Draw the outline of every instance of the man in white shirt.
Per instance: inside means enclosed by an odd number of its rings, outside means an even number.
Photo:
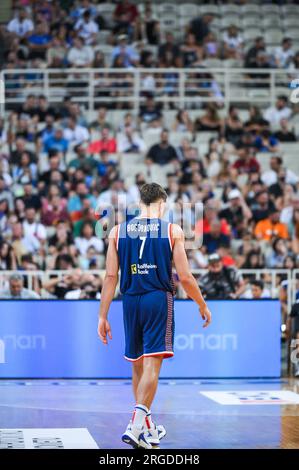
[[[287,105],[287,97],[283,95],[279,95],[277,99],[275,106],[267,108],[264,114],[264,119],[266,119],[270,124],[272,128],[276,126],[279,126],[281,119],[288,119],[291,117],[292,111]]]
[[[94,54],[93,49],[89,46],[84,46],[83,38],[79,37],[74,37],[74,44],[71,48],[68,54],[67,58],[69,63],[74,67],[87,67],[91,66],[94,58]]]
[[[97,201],[97,212],[101,213],[107,206],[112,206],[121,210],[125,209],[132,202],[130,197],[128,193],[125,189],[123,180],[116,178],[112,183],[109,189],[101,193]]]
[[[19,11],[18,16],[10,21],[7,26],[7,31],[21,38],[25,38],[25,37],[29,36],[34,29],[34,25],[31,19],[28,18],[26,10],[22,7]]]
[[[75,238],[75,244],[78,250],[82,256],[86,255],[88,248],[93,247],[97,253],[102,253],[104,249],[104,243],[102,239],[97,237],[94,230],[93,224],[87,221],[83,223],[81,230],[81,236]]]
[[[122,133],[118,134],[117,147],[119,152],[130,153],[141,153],[146,151],[146,145],[144,140],[139,136],[137,132],[134,132],[133,128],[129,125],[127,125]]]
[[[270,168],[269,170],[264,172],[261,177],[262,182],[268,187],[272,185],[273,184],[277,183],[278,179],[278,174],[280,169],[283,168],[283,161],[282,157],[278,156],[272,156],[270,162]],[[286,168],[285,173],[285,183],[288,184],[295,185],[298,183],[299,179],[297,175],[292,171]]]
[[[80,144],[89,140],[89,132],[86,127],[82,126],[78,124],[77,123],[75,118],[72,117],[68,119],[68,124],[66,128],[64,130],[64,138],[68,140],[72,144],[76,145]]]
[[[76,22],[74,29],[78,31],[78,35],[82,38],[83,38],[86,45],[91,45],[95,44],[99,30],[98,24],[91,18],[91,14],[88,10],[84,12],[83,17]]]
[[[275,58],[276,66],[279,68],[287,68],[291,60],[294,56],[294,52],[292,49],[292,42],[290,38],[286,37],[282,40],[281,46],[276,49],[274,54]]]
[[[47,235],[45,227],[40,223],[37,220],[36,209],[32,207],[28,207],[25,211],[25,219],[23,223],[24,236],[27,237],[33,237],[37,239],[37,240],[42,243],[46,241]]]

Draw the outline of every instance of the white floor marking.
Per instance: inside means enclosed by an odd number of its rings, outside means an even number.
[[[250,391],[242,390],[236,391],[202,391],[201,394],[214,401],[223,405],[299,405],[299,395],[292,391],[280,390],[248,390]]]
[[[0,429],[0,449],[82,449],[98,449],[99,447],[86,428],[18,428],[16,429]]]

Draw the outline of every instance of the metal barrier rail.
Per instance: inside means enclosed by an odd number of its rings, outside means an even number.
[[[101,105],[124,109],[130,109],[137,113],[139,109],[140,100],[148,90],[154,92],[157,103],[182,107],[197,108],[202,102],[223,102],[227,111],[230,103],[263,103],[268,106],[273,105],[277,96],[282,93],[289,95],[290,74],[281,69],[253,69],[233,68],[225,67],[221,68],[153,68],[149,69],[139,68],[120,69],[116,68],[80,68],[66,68],[54,69],[50,68],[1,70],[0,76],[5,86],[5,103],[0,104],[0,109],[2,113],[13,106],[22,103],[28,94],[45,95],[51,105],[62,103],[63,96],[70,95],[74,101],[85,106],[89,113]]]
[[[287,281],[287,296],[288,312],[290,308],[295,297],[296,285],[295,280],[297,275],[299,281],[299,270],[276,269],[278,270],[270,269],[261,269],[257,270],[251,269],[238,270],[244,278],[264,279],[269,287],[272,297],[277,299],[279,292],[279,287],[282,280]],[[0,290],[4,288],[7,283],[9,276],[15,273],[21,274],[22,276],[26,277],[28,288],[33,290],[34,284],[34,278],[39,279],[43,284],[48,281],[53,277],[63,278],[64,275],[70,274],[70,270],[65,271],[59,270],[50,270],[46,271],[0,271]],[[106,270],[88,270],[88,273],[96,275],[104,276]],[[204,274],[208,271],[201,269],[193,269],[192,272],[196,277]]]

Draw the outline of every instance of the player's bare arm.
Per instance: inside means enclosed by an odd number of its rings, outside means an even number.
[[[211,313],[203,297],[195,279],[190,270],[184,244],[185,239],[183,231],[179,225],[173,223],[172,228],[172,237],[174,241],[173,252],[173,259],[176,270],[180,281],[184,289],[189,297],[196,302],[199,307],[200,313],[202,317],[205,322],[203,326],[204,328],[208,326],[211,322]]]
[[[108,344],[107,335],[111,341],[112,338],[112,334],[110,325],[108,321],[108,314],[111,303],[114,297],[116,288],[118,281],[118,276],[119,264],[116,246],[116,237],[117,225],[111,231],[109,237],[109,242],[106,259],[106,272],[104,280],[102,289],[100,306],[98,328],[98,334],[101,340],[104,344]]]

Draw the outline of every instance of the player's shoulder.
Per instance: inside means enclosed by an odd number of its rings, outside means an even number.
[[[171,224],[172,238],[175,239],[180,239],[184,238],[184,234],[182,228],[177,224],[173,223]]]
[[[109,234],[109,239],[116,239],[118,236],[119,232],[120,224],[118,224],[114,226],[111,230]]]

